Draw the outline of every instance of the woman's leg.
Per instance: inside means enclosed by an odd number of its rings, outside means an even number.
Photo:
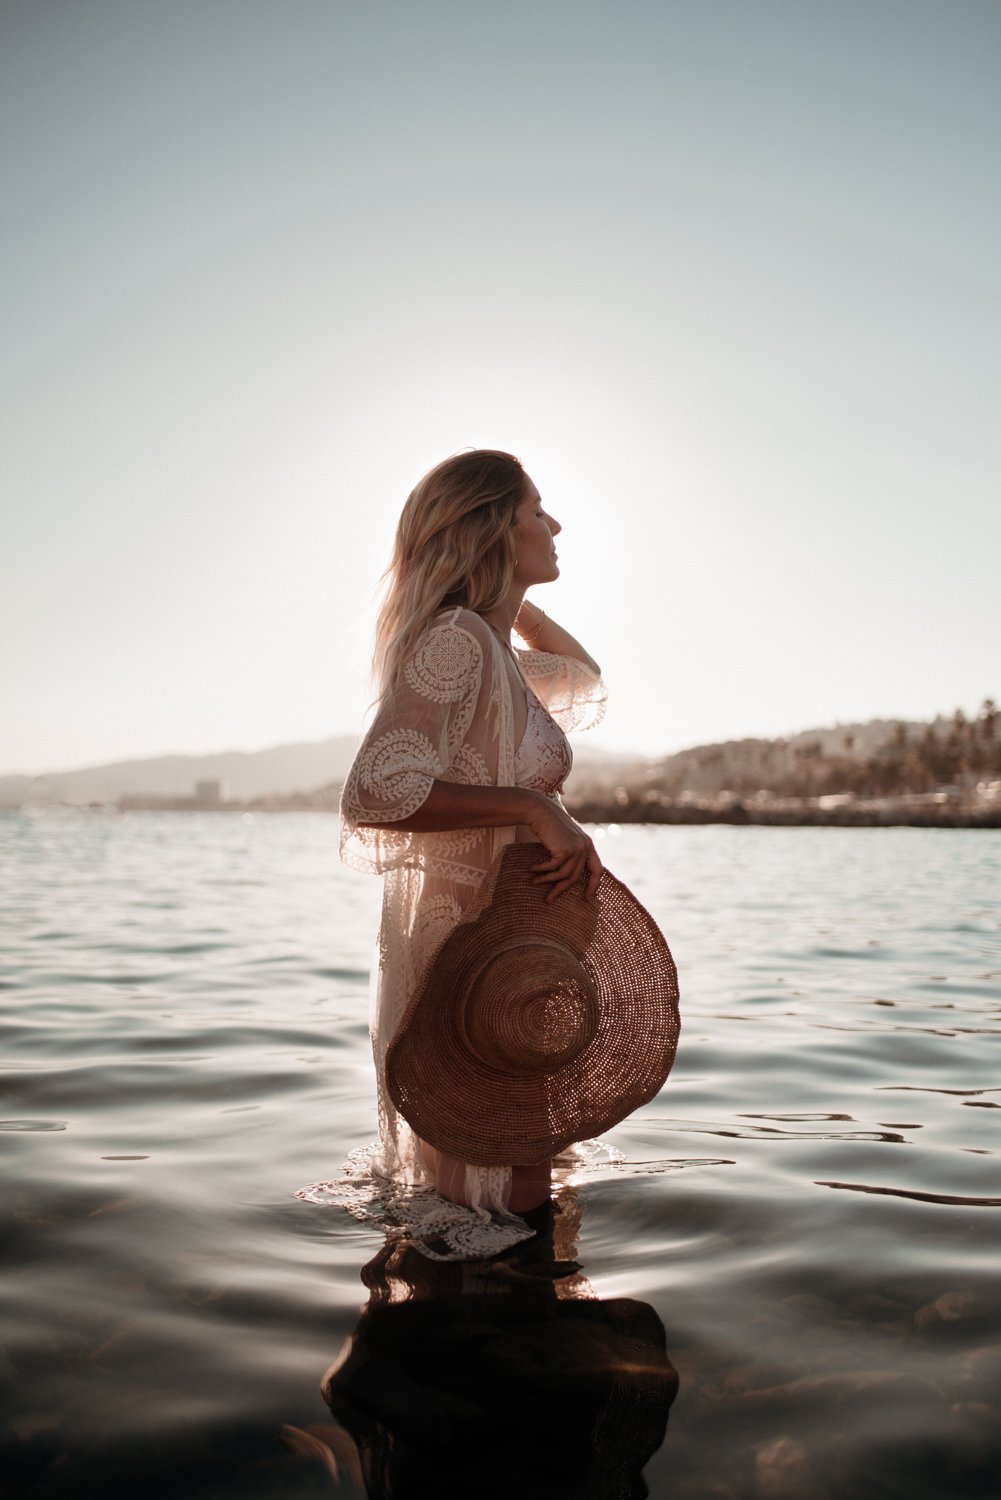
[[[551,1189],[551,1159],[529,1166],[517,1166],[512,1169],[512,1186],[509,1207],[513,1212],[522,1213],[538,1207],[549,1200]]]
[[[436,1191],[451,1201],[464,1206],[470,1206],[465,1187],[466,1163],[437,1150],[418,1138],[418,1149],[427,1174]],[[549,1200],[551,1186],[551,1159],[529,1166],[516,1166],[512,1168],[511,1194],[508,1206],[512,1212],[521,1213],[537,1207]]]
[[[418,1150],[430,1183],[438,1193],[450,1201],[468,1207],[469,1203],[465,1190],[465,1163],[438,1150],[417,1137]]]

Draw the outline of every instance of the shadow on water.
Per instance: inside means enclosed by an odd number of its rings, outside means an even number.
[[[346,1470],[372,1500],[416,1500],[431,1495],[521,1496],[550,1500],[623,1500],[648,1496],[642,1468],[662,1443],[679,1380],[666,1352],[665,1328],[651,1305],[631,1298],[597,1299],[575,1259],[579,1215],[574,1188],[566,1188],[555,1203],[538,1211],[537,1238],[490,1262],[432,1263],[404,1241],[389,1240],[361,1273],[370,1296],[356,1328],[322,1381],[322,1392],[341,1429],[285,1429],[285,1441],[294,1452],[319,1459],[335,1480]]]

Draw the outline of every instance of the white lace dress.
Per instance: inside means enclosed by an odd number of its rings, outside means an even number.
[[[573,759],[564,733],[600,722],[606,696],[603,683],[584,663],[560,655],[528,651],[508,652],[481,616],[462,608],[440,614],[408,663],[394,701],[382,705],[359,750],[344,787],[341,806],[341,854],[350,866],[385,876],[378,966],[374,979],[371,1030],[377,1078],[380,1142],[351,1155],[342,1180],[301,1189],[299,1197],[343,1204],[358,1217],[384,1219],[435,1258],[474,1258],[493,1254],[531,1233],[509,1209],[512,1169],[434,1161],[396,1111],[386,1089],[384,1056],[427,965],[477,896],[484,877],[505,844],[532,834],[516,827],[408,834],[392,826],[418,810],[436,779],[483,786],[525,785],[557,799]],[[447,1200],[436,1189],[455,1184],[458,1167],[468,1208]]]

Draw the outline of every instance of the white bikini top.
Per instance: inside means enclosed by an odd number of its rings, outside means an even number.
[[[516,785],[536,790],[553,797],[559,793],[572,767],[572,751],[565,735],[533,693],[529,691],[527,695],[527,716],[525,730],[514,759],[514,775]]]

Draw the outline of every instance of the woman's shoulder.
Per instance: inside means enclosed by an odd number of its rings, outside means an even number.
[[[439,611],[432,619],[429,626],[429,633],[436,634],[440,632],[447,634],[461,633],[471,637],[483,647],[489,646],[494,638],[488,623],[478,613],[464,606],[450,606]]]
[[[436,701],[450,701],[478,691],[490,652],[491,632],[482,617],[469,609],[453,607],[439,612],[430,620],[425,632],[403,667],[403,680],[412,688]]]

